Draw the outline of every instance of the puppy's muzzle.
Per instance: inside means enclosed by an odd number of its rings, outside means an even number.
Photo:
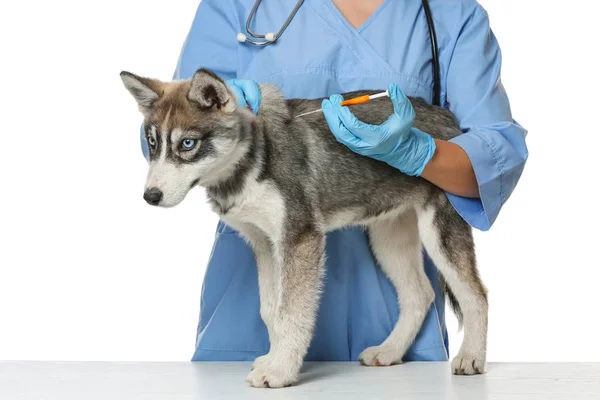
[[[143,196],[144,200],[149,204],[155,206],[159,205],[159,204],[163,197],[163,194],[161,190],[157,188],[153,188],[146,190]]]

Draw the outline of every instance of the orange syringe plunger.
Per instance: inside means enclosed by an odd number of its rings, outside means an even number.
[[[340,103],[341,106],[345,106],[361,104],[368,102],[372,100],[380,97],[389,96],[388,90],[384,92],[372,95],[365,95],[356,97],[351,99],[345,100]]]
[[[343,101],[339,104],[342,106],[347,106],[360,104],[368,102],[371,100],[369,95],[363,95],[365,96],[361,96],[346,100]]]

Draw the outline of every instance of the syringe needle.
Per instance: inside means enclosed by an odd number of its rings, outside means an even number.
[[[319,112],[322,112],[322,109],[318,109],[313,111],[303,113],[295,116],[294,118],[296,118],[307,115]]]

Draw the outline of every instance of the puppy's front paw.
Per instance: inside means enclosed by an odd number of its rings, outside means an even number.
[[[453,359],[452,364],[452,370],[453,374],[458,375],[472,375],[481,374],[485,373],[485,369],[486,365],[485,357],[477,355],[460,353]]]
[[[270,362],[271,359],[268,353],[263,356],[257,357],[252,364],[252,369],[261,368],[261,367],[266,368]]]
[[[362,365],[369,366],[388,366],[401,363],[403,354],[399,354],[397,348],[395,347],[383,345],[366,348],[359,356],[359,359]]]
[[[246,381],[250,386],[258,388],[280,388],[292,385],[297,381],[297,373],[295,373],[288,368],[275,368],[273,364],[267,360],[263,359],[257,365],[256,359],[254,368],[247,377]]]

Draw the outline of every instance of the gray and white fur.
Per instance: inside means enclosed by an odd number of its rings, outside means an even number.
[[[191,80],[163,82],[123,72],[121,77],[126,87],[135,98],[143,115],[150,154],[150,165],[144,197],[150,205],[169,207],[179,204],[192,187],[199,185],[205,188],[212,208],[224,222],[236,230],[253,248],[258,268],[261,316],[268,330],[270,345],[269,353],[256,359],[246,382],[253,387],[283,387],[296,383],[314,331],[325,268],[325,234],[330,231],[357,225],[367,228],[374,255],[396,289],[401,310],[399,320],[386,340],[379,345],[365,349],[359,356],[361,363],[368,366],[386,366],[398,363],[414,340],[434,299],[434,291],[424,271],[422,244],[440,271],[449,299],[464,327],[464,341],[452,364],[452,373],[468,375],[483,373],[485,369],[488,307],[487,292],[478,274],[471,228],[456,212],[441,189],[421,178],[408,176],[382,162],[356,154],[334,139],[321,113],[294,119],[298,114],[319,108],[322,100],[286,100],[275,86],[261,85],[262,100],[257,115],[239,106],[223,81],[209,70],[199,69]],[[410,97],[416,114],[414,126],[440,139],[450,139],[462,133],[451,112]],[[393,113],[391,102],[386,98],[351,107],[356,116],[365,123],[380,124]],[[346,98],[376,91],[346,93]]]

